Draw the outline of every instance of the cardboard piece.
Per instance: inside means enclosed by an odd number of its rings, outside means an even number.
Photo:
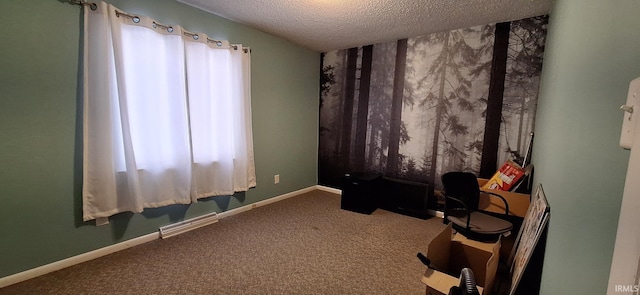
[[[525,216],[530,204],[530,194],[525,194],[499,190],[481,189],[484,191],[495,193],[505,198],[509,205],[509,215],[521,217]],[[494,196],[493,197],[481,192],[479,203],[479,209],[482,210],[502,214],[505,212],[504,203],[498,198]],[[485,185],[488,181],[487,179],[478,178],[478,182],[481,187]]]
[[[430,242],[427,252],[427,257],[431,262],[435,269],[428,268],[421,280],[426,286],[426,294],[431,295],[444,295],[448,294],[451,287],[459,285],[459,277],[461,269],[467,267],[473,271],[480,294],[489,295],[493,287],[497,271],[499,260],[501,242],[480,242],[468,239],[462,235],[458,234],[452,235],[453,230],[450,223],[443,231]],[[483,294],[483,289],[486,290]]]

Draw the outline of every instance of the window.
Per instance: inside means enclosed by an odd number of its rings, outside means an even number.
[[[213,40],[204,34],[188,32],[179,26],[167,26],[148,18],[125,13],[102,1],[95,10],[85,9],[83,148],[83,208],[84,220],[107,217],[123,211],[141,212],[145,208],[194,202],[201,198],[217,195],[230,195],[238,191],[245,191],[256,185],[253,155],[250,102],[250,49],[224,41]]]

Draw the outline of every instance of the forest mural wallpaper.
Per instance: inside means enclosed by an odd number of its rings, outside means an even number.
[[[355,48],[323,53],[321,83],[319,156],[319,184],[340,188],[343,174],[353,172],[373,172],[396,178],[429,183],[437,189],[441,188],[440,175],[449,171],[469,171],[481,177],[489,178],[506,159],[522,160],[533,130],[548,16],[540,16],[511,22],[472,27]]]

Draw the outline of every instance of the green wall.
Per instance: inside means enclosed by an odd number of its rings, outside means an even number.
[[[547,37],[538,110],[536,121],[533,161],[535,165],[535,182],[541,183],[551,206],[551,217],[542,280],[541,294],[605,294],[607,286],[629,153],[618,146],[622,122],[622,112],[618,109],[626,100],[629,82],[640,75],[640,0],[601,1],[597,0],[556,0],[551,13],[549,33]]]
[[[179,24],[190,31],[206,33],[213,38],[225,39],[252,47],[252,106],[257,188],[231,197],[217,197],[188,206],[171,206],[159,209],[150,209],[141,214],[124,213],[114,217],[109,225],[99,227],[81,221],[81,207],[82,155],[80,115],[77,111],[80,91],[78,76],[81,8],[54,0],[2,0],[0,7],[0,98],[0,277],[6,276],[156,231],[159,226],[213,211],[220,212],[314,185],[317,181],[318,88],[320,61],[319,53],[298,46],[286,41],[171,0],[115,0],[109,1],[122,10],[151,17],[165,24]],[[273,184],[274,174],[280,174],[281,184]]]

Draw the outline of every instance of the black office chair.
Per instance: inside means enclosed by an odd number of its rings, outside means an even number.
[[[454,229],[470,239],[486,241],[487,240],[496,240],[501,235],[508,236],[514,225],[506,220],[489,214],[479,210],[480,189],[475,175],[467,172],[448,172],[441,177],[444,188],[443,194],[445,198],[444,223],[451,222]],[[505,212],[503,217],[507,218],[509,210],[507,201],[501,196],[497,194],[489,192],[482,192],[499,198],[504,202]]]

